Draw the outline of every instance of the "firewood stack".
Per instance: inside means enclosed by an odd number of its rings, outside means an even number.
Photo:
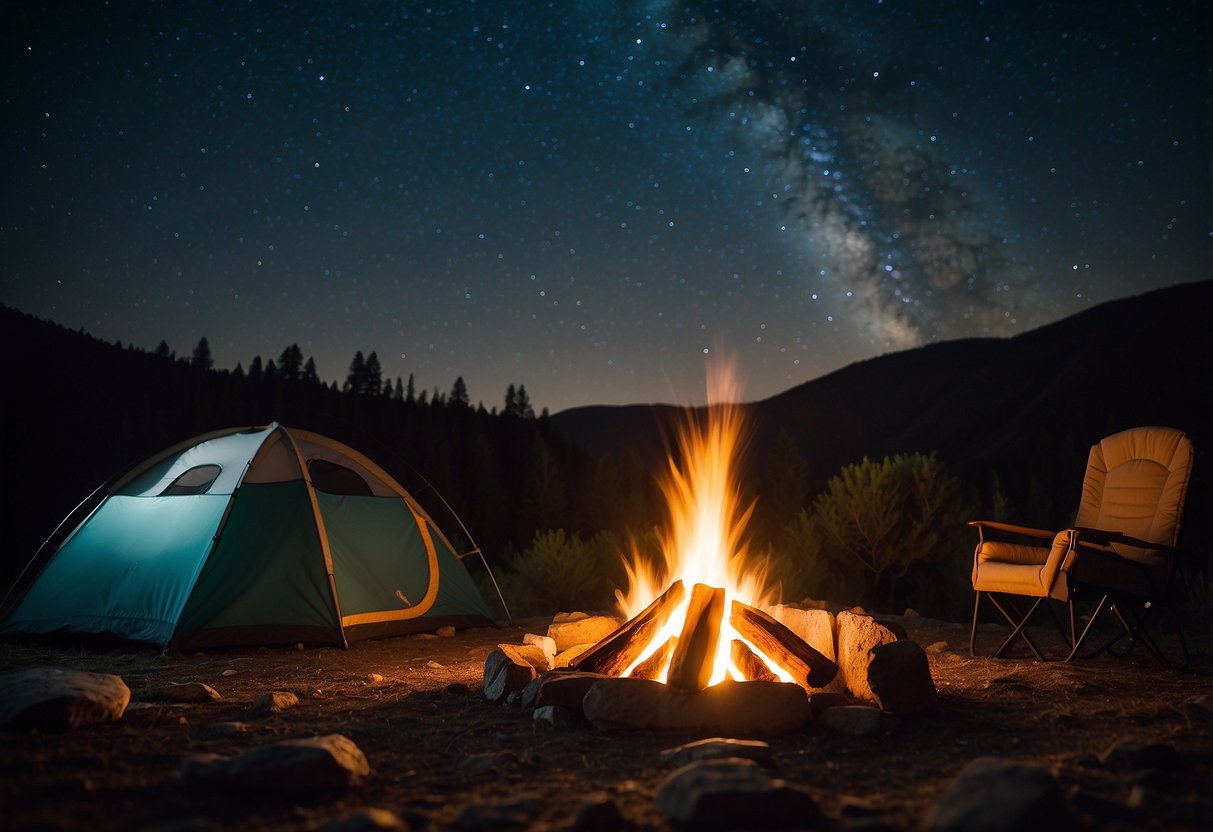
[[[748,680],[773,680],[775,676],[751,645],[792,676],[806,691],[827,686],[838,672],[837,664],[813,648],[788,628],[763,611],[738,601],[733,601],[729,610],[729,622],[745,641],[735,639],[730,645],[730,652]],[[655,679],[670,656],[667,685],[684,692],[700,691],[708,686],[712,672],[712,662],[719,644],[725,600],[724,589],[697,583],[692,590],[681,632],[662,645],[655,654],[633,670],[632,678]],[[681,581],[676,581],[641,613],[625,622],[569,666],[577,670],[613,676],[620,675],[637,660],[684,600],[685,590]]]

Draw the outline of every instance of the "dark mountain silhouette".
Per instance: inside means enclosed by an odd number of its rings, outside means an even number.
[[[1089,446],[1102,437],[1136,425],[1170,425],[1187,431],[1197,445],[1199,471],[1190,493],[1189,525],[1202,522],[1207,489],[1213,382],[1213,281],[1180,285],[1104,304],[1050,325],[1008,339],[969,339],[935,344],[866,360],[748,406],[753,431],[746,472],[760,494],[763,464],[780,430],[787,432],[808,464],[811,478],[820,486],[846,464],[903,452],[935,452],[969,481],[985,488],[996,473],[1013,501],[1023,506],[1034,479],[1048,488],[1055,523],[1064,523],[1077,504]],[[631,452],[639,459],[658,459],[676,407],[582,407],[554,414],[551,421],[566,438],[592,452]]]

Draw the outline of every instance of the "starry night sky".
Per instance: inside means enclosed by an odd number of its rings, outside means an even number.
[[[862,358],[941,339],[1017,333],[1115,298],[1210,275],[1209,19],[1206,3],[1000,2],[621,2],[110,2],[75,3],[6,2],[0,8],[3,198],[0,208],[0,302],[100,337],[153,349],[163,338],[180,356],[206,335],[219,368],[273,358],[296,341],[326,380],[343,380],[355,350],[377,351],[387,377],[415,375],[418,388],[448,390],[461,374],[473,401],[500,408],[507,383],[524,383],[536,408],[704,399],[705,358],[722,349],[738,357],[749,399],[763,398]]]

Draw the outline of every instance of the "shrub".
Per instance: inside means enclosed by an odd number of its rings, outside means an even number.
[[[576,610],[608,610],[614,608],[614,589],[622,585],[622,551],[613,535],[601,533],[587,540],[559,529],[537,533],[530,547],[516,557],[506,575],[502,576],[502,590],[515,616],[537,615]]]

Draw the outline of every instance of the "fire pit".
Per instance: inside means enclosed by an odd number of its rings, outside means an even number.
[[[777,595],[765,560],[749,555],[744,533],[754,505],[742,508],[735,467],[746,433],[735,376],[726,368],[709,379],[709,405],[700,412],[689,411],[677,431],[677,451],[668,456],[668,469],[661,483],[670,513],[656,564],[634,551],[626,563],[629,587],[616,593],[626,620],[569,660],[561,678],[531,679],[548,667],[534,659],[538,649],[503,646],[486,660],[485,693],[492,700],[528,684],[530,705],[542,701],[576,704],[592,722],[602,727],[687,728],[773,733],[802,727],[809,716],[809,694],[830,684],[838,672],[832,615],[828,627],[829,657],[766,611]],[[855,648],[867,654],[875,643]]]

